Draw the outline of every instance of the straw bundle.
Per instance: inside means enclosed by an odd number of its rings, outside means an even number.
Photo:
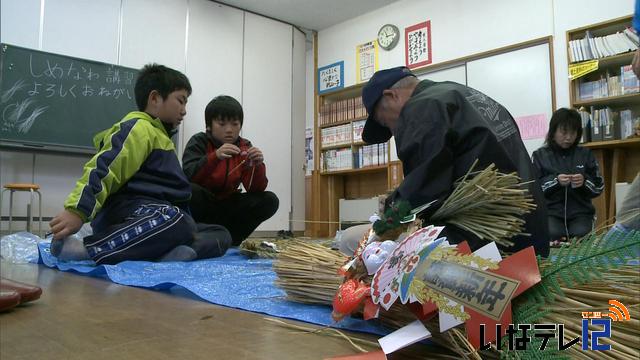
[[[327,305],[331,305],[335,294],[343,281],[343,277],[338,275],[338,271],[348,258],[340,253],[325,246],[304,241],[293,241],[285,250],[281,252],[273,265],[274,270],[278,276],[275,284],[286,291],[288,300],[304,303]],[[438,332],[438,326],[437,317],[425,324],[434,336],[432,340],[438,346],[429,346],[429,355],[439,354],[445,357],[449,356],[458,359],[480,359],[478,354],[467,341],[464,331],[456,329],[442,334]],[[389,328],[398,329],[416,320],[415,316],[401,304],[396,304],[388,311],[380,310],[380,322]]]
[[[594,235],[568,247],[560,249],[554,260],[543,260],[539,263],[543,281],[514,300],[513,323],[565,323],[565,341],[581,336],[580,319],[581,311],[596,311],[607,312],[609,299],[616,299],[626,305],[630,312],[631,320],[614,322],[611,341],[613,351],[606,352],[616,359],[630,359],[640,357],[640,345],[637,340],[640,332],[640,265],[621,265],[630,258],[625,254],[635,254],[636,260],[640,241],[640,232],[609,236],[606,242],[601,237]],[[274,268],[278,276],[277,285],[285,290],[292,301],[330,305],[343,279],[337,273],[347,257],[324,246],[296,240],[284,251],[274,263]],[[443,333],[438,333],[437,317],[424,324],[432,333],[435,347],[429,347],[429,354],[437,353],[442,356],[450,356],[467,359],[494,358],[500,356],[510,358],[556,358],[564,356],[587,358],[596,353],[579,350],[578,345],[561,353],[554,350],[555,343],[550,342],[544,352],[538,352],[540,338],[533,338],[526,352],[501,352],[495,349],[479,352],[475,350],[467,340],[464,327],[460,326]],[[380,311],[380,322],[391,328],[399,328],[415,320],[414,315],[402,305],[396,304],[388,311]]]
[[[279,252],[285,249],[290,241],[289,239],[277,239],[255,238],[248,238],[239,245],[239,249],[240,253],[251,258],[257,257],[262,258],[276,258]]]
[[[443,222],[453,225],[470,232],[482,239],[495,242],[506,246],[512,245],[509,239],[517,234],[521,234],[525,221],[520,217],[536,207],[526,187],[526,183],[522,183],[516,173],[504,174],[497,171],[494,164],[477,173],[471,173],[476,164],[476,160],[467,174],[461,179],[457,181],[453,192],[431,218],[432,222]]]
[[[277,259],[273,264],[273,268],[277,275],[276,285],[286,291],[288,300],[304,303],[321,304],[331,305],[336,292],[343,281],[343,277],[338,274],[338,269],[349,259],[339,252],[322,245],[301,240],[289,240],[289,244],[285,250],[280,253]]]
[[[333,239],[325,240],[311,240],[295,237],[297,238],[249,238],[243,241],[239,246],[240,253],[251,258],[269,258],[273,259],[278,257],[279,253],[285,250],[290,245],[302,241],[310,241],[317,244],[329,247]]]

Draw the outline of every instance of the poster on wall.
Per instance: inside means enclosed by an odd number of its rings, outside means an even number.
[[[406,66],[410,69],[421,67],[432,63],[431,31],[430,20],[405,28],[405,60]]]
[[[344,61],[340,61],[335,63],[318,68],[318,93],[320,94],[334,90],[344,88]]]
[[[368,81],[378,69],[378,45],[376,40],[373,40],[356,46],[356,67],[357,65],[356,73],[357,77],[356,82],[359,83]]]
[[[314,167],[313,142],[313,128],[306,128],[305,133],[305,162],[304,167],[306,176],[312,175],[312,171]]]
[[[547,118],[545,114],[533,114],[535,115],[519,116],[514,119],[519,129],[522,140],[541,139],[545,138],[549,128]]]

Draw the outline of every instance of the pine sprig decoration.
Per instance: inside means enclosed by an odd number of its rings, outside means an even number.
[[[393,230],[397,229],[403,225],[400,221],[410,213],[411,209],[410,203],[404,200],[400,200],[393,203],[382,215],[380,220],[378,220],[374,223],[372,228],[377,235],[383,235],[386,231]]]
[[[549,260],[539,260],[539,266],[541,270],[541,282],[526,292],[513,303],[513,322],[521,324],[549,323],[549,319],[557,319],[567,311],[558,310],[566,307],[577,306],[576,301],[569,298],[565,293],[579,292],[576,287],[585,286],[599,279],[606,277],[603,281],[608,282],[612,281],[614,269],[623,266],[630,257],[637,257],[640,252],[640,232],[636,231],[625,232],[617,231],[605,236],[591,233],[580,241],[559,249],[557,254]],[[526,351],[512,352],[501,351],[501,359],[548,359],[569,358],[571,354],[557,351],[557,339],[548,343],[545,350],[540,350],[540,339],[531,338],[531,342]]]
[[[570,288],[577,285],[588,283],[597,278],[601,278],[609,269],[616,268],[625,263],[629,254],[637,254],[640,250],[640,232],[636,231],[625,232],[616,231],[606,237],[592,233],[581,240],[560,249],[554,259],[542,260],[540,264],[542,281],[524,294],[532,303],[543,305],[554,300],[556,296],[564,296],[561,287]]]
[[[546,345],[545,350],[540,350],[543,338],[531,336],[531,341],[528,345],[526,350],[514,351],[501,351],[500,354],[501,359],[515,360],[516,359],[538,359],[542,360],[559,359],[568,359],[569,357],[557,350],[557,340],[554,336]],[[514,324],[532,324],[539,323],[539,319],[544,317],[551,313],[552,311],[538,303],[534,302],[530,299],[527,300],[517,299],[514,303],[514,310],[512,314]],[[506,336],[501,339],[503,343],[502,349],[508,349],[508,337]],[[519,331],[515,336],[522,337],[522,331]]]
[[[616,231],[605,239],[592,233],[582,240],[568,246],[558,254],[557,258],[546,264],[542,264],[543,270],[542,274],[543,283],[551,281],[561,281],[561,285],[568,287],[589,282],[596,278],[600,278],[608,269],[616,268],[625,263],[630,254],[637,254],[640,249],[640,232],[632,230],[628,232]]]

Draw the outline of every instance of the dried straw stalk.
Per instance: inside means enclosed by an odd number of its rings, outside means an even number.
[[[453,192],[430,219],[436,222],[444,222],[456,226],[469,232],[484,240],[493,241],[506,246],[512,245],[511,239],[514,235],[521,234],[525,223],[521,216],[536,207],[526,187],[527,183],[522,183],[516,173],[507,174],[499,173],[493,163],[480,172],[471,173],[477,163],[477,159],[467,174],[461,179],[457,181]]]
[[[561,288],[565,296],[558,296],[545,307],[552,312],[540,319],[538,323],[565,323],[566,340],[581,336],[580,317],[582,311],[598,311],[607,312],[608,299],[617,299],[627,306],[632,320],[613,322],[612,351],[607,353],[613,359],[627,359],[640,357],[640,345],[637,340],[640,336],[640,279],[638,266],[624,266],[604,272],[603,278],[584,285]],[[302,241],[298,241],[291,244],[274,263],[274,268],[278,276],[277,285],[286,291],[289,299],[296,302],[330,305],[337,290],[342,282],[342,277],[336,273],[347,258],[339,253],[323,246]],[[444,333],[438,333],[437,317],[424,325],[434,334],[432,341],[440,347],[430,348],[429,352],[436,352],[442,357],[452,356],[467,359],[494,358],[500,355],[496,349],[480,352],[476,351],[467,340],[464,328],[461,326]],[[413,314],[401,305],[395,305],[388,311],[381,311],[380,318],[383,324],[391,328],[399,328],[415,320]],[[563,354],[587,359],[594,354],[580,350],[575,346]],[[540,265],[543,269],[548,262],[544,262]]]
[[[278,257],[273,264],[273,268],[278,277],[274,284],[287,292],[287,298],[297,302],[330,305],[337,290],[343,281],[343,277],[338,274],[338,269],[349,259],[339,252],[317,244],[296,240],[290,240],[290,244]]]

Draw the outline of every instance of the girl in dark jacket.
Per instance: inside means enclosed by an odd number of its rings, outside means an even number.
[[[548,208],[550,240],[554,246],[564,239],[579,238],[589,233],[592,229],[595,212],[591,199],[600,195],[604,188],[604,183],[599,171],[598,163],[589,149],[577,146],[582,134],[582,126],[580,114],[574,109],[561,108],[555,111],[550,122],[549,129],[544,146],[534,152],[532,156],[534,166],[537,170],[539,178]]]

